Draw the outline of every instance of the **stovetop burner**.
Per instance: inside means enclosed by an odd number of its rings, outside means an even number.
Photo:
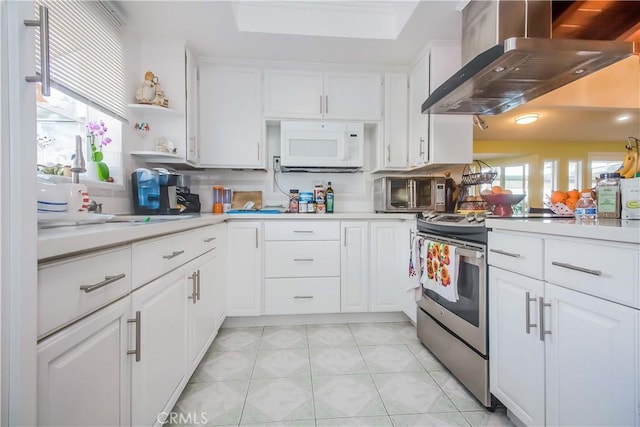
[[[485,216],[481,213],[475,214],[471,213],[466,215],[445,213],[426,212],[417,215],[417,228],[419,232],[481,243],[487,243],[487,230],[484,222]]]

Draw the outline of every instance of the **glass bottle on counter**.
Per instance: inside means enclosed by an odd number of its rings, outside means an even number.
[[[620,218],[621,210],[620,173],[602,173],[597,185],[597,214],[598,218],[610,218],[615,219]]]
[[[577,221],[585,222],[589,222],[595,220],[597,216],[597,206],[595,202],[591,197],[591,192],[585,192],[575,205],[575,209],[574,214]]]
[[[334,211],[334,191],[331,186],[331,182],[329,180],[328,185],[328,186],[325,192],[326,213],[333,213]]]

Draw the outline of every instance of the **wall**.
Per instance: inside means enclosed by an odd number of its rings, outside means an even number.
[[[589,153],[610,153],[621,161],[625,153],[625,147],[626,141],[615,142],[533,141],[474,141],[474,158],[481,158],[492,167],[515,165],[529,163],[529,202],[532,207],[542,207],[543,181],[543,161],[558,160],[558,187],[562,190],[568,190],[568,162],[578,160],[583,161],[583,182],[580,190],[591,186],[590,178],[591,172],[588,165]]]

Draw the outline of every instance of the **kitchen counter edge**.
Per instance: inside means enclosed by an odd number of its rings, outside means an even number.
[[[363,220],[371,219],[382,220],[415,220],[415,214],[344,213],[336,214],[244,214],[234,215],[205,213],[193,218],[145,223],[137,222],[120,222],[59,227],[38,229],[38,262],[46,262],[68,256],[156,237],[229,221],[256,220]]]
[[[636,220],[604,219],[600,219],[591,223],[581,223],[572,218],[564,219],[547,219],[541,218],[533,219],[487,218],[486,223],[487,227],[491,229],[537,233],[567,237],[583,238],[626,243],[640,244],[640,221]]]

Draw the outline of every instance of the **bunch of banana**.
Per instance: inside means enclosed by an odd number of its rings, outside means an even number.
[[[638,152],[628,149],[623,161],[622,167],[616,171],[624,178],[635,178],[636,173],[640,173],[640,163],[638,157]]]

